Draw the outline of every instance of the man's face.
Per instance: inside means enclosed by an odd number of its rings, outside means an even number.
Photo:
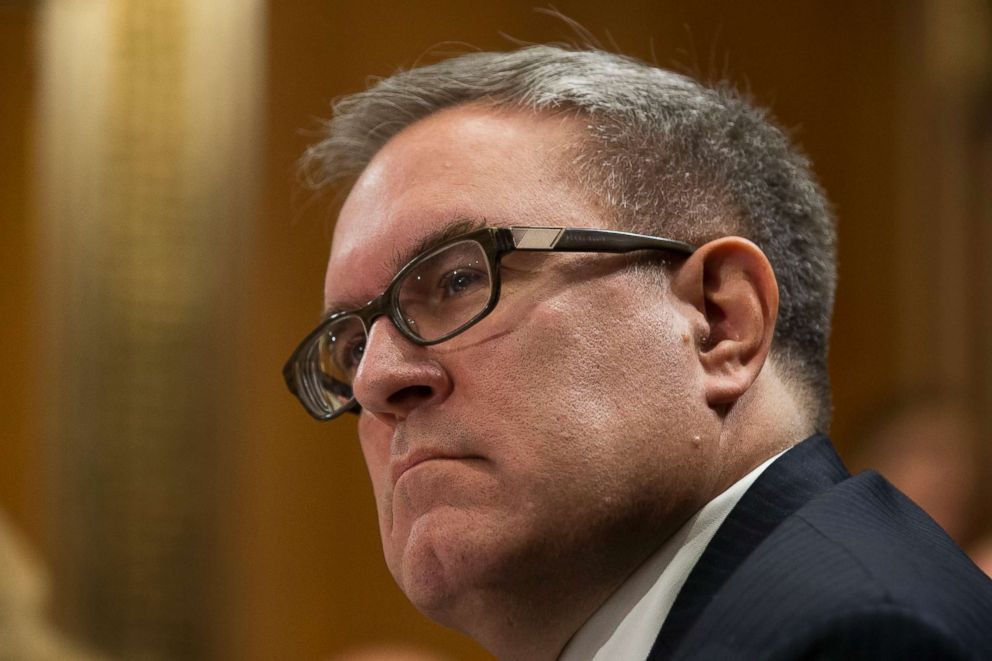
[[[404,339],[385,316],[375,322],[353,387],[363,411],[358,429],[377,504],[382,542],[388,567],[414,604],[437,620],[457,626],[459,616],[506,592],[545,592],[594,568],[614,584],[651,551],[702,503],[711,478],[707,465],[714,445],[695,422],[704,408],[694,347],[682,309],[662,283],[624,269],[618,256],[554,254],[505,263],[503,296],[492,314],[462,334],[437,346],[419,347]],[[582,126],[578,120],[462,107],[436,114],[402,131],[377,154],[351,191],[338,220],[326,278],[325,299],[329,306],[357,306],[379,294],[421,240],[465,219],[493,225],[609,227],[603,210],[564,176],[566,145],[575,144]]]

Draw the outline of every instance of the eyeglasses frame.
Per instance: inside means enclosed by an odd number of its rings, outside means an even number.
[[[300,342],[283,367],[283,375],[289,389],[311,416],[320,421],[329,421],[346,412],[359,413],[360,406],[355,398],[333,412],[325,414],[311,409],[306,400],[310,393],[304,394],[300,391],[316,386],[303,377],[302,365],[311,360],[319,339],[328,327],[347,317],[357,317],[363,325],[367,336],[374,321],[381,316],[387,316],[404,337],[419,346],[429,346],[443,342],[463,332],[490,314],[499,300],[501,284],[499,263],[503,256],[515,251],[625,253],[643,250],[670,251],[687,257],[695,251],[694,245],[677,240],[614,230],[589,228],[511,226],[507,227],[486,227],[454,237],[416,256],[398,271],[382,293],[359,308],[337,312],[327,317]],[[401,284],[405,276],[425,261],[453,245],[472,240],[481,246],[486,256],[491,279],[491,296],[479,313],[453,330],[436,339],[426,340],[416,335],[401,313],[398,300]]]

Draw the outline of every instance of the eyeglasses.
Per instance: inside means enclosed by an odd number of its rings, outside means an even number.
[[[347,411],[360,412],[360,406],[354,397],[352,388],[374,319],[386,315],[403,336],[418,345],[427,346],[443,342],[465,331],[491,312],[500,298],[500,259],[513,251],[626,253],[643,250],[665,251],[687,256],[695,250],[692,245],[676,240],[609,230],[550,227],[487,227],[451,239],[416,256],[398,272],[383,293],[360,308],[332,314],[304,339],[285,364],[283,374],[290,391],[299,399],[309,414],[319,420],[330,420]]]

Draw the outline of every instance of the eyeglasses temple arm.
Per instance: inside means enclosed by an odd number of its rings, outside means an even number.
[[[539,251],[592,252],[623,253],[640,250],[665,250],[690,255],[696,248],[689,243],[666,238],[649,236],[613,230],[570,228],[538,227],[511,227],[509,233],[512,237],[513,249]]]

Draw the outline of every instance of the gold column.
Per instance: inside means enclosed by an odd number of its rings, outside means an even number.
[[[112,654],[131,659],[192,659],[208,657],[213,618],[219,472],[229,451],[223,412],[237,408],[227,381],[239,342],[238,296],[232,296],[252,234],[259,104],[261,3],[210,0],[51,0],[44,9],[41,170],[44,229],[42,252],[49,300],[45,382],[52,409],[47,438],[53,463],[55,575],[60,620],[74,633]]]

